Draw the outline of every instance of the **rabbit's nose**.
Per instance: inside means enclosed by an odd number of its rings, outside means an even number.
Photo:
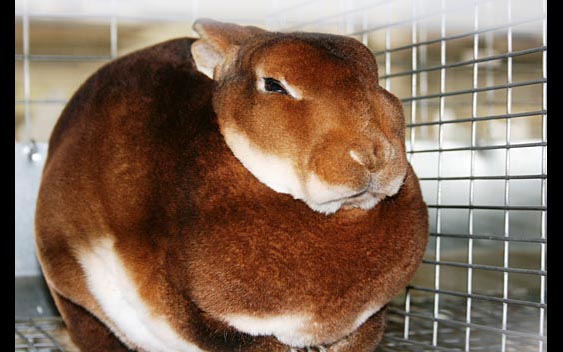
[[[377,154],[375,148],[364,148],[360,149],[351,149],[349,152],[350,157],[356,162],[364,167],[371,173],[375,172],[381,165],[381,158]]]

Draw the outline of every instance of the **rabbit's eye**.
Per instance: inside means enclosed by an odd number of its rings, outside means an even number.
[[[281,83],[281,82],[275,79],[271,78],[264,78],[264,89],[269,92],[272,92],[287,95],[288,93]]]

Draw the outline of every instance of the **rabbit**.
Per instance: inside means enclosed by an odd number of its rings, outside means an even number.
[[[51,135],[36,208],[36,249],[50,291],[74,343],[83,351],[374,351],[384,334],[386,306],[408,283],[421,262],[428,239],[428,215],[416,174],[407,160],[404,141],[405,121],[400,101],[378,84],[377,62],[370,50],[354,38],[320,33],[281,33],[200,18],[193,27],[200,37],[174,39],[125,55],[102,67],[82,84],[64,109]]]

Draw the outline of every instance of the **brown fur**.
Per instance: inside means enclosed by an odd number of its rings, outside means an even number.
[[[384,304],[404,288],[421,261],[428,237],[427,213],[414,172],[402,156],[392,168],[406,169],[406,178],[399,192],[370,210],[348,209],[329,216],[311,210],[306,204],[287,195],[274,192],[251,175],[232,154],[224,141],[219,127],[237,117],[237,125],[264,150],[291,155],[305,150],[315,155],[304,168],[312,168],[327,180],[335,182],[356,182],[358,167],[334,157],[335,145],[358,141],[363,149],[375,148],[376,159],[391,143],[404,154],[402,109],[397,99],[377,85],[375,60],[363,46],[346,38],[313,34],[271,34],[254,28],[246,33],[258,39],[236,38],[240,47],[230,53],[237,62],[214,71],[223,75],[214,82],[196,70],[190,49],[194,39],[176,39],[130,54],[103,67],[84,83],[64,110],[52,134],[37,206],[36,225],[38,254],[44,273],[74,340],[94,341],[113,326],[89,291],[77,254],[104,237],[115,239],[115,248],[136,284],[140,294],[153,311],[166,316],[179,334],[208,351],[288,351],[274,337],[254,337],[237,331],[220,321],[223,314],[236,313],[265,316],[301,311],[312,313],[320,325],[309,328],[320,344],[347,344],[346,351],[374,350],[383,332],[382,310],[350,335],[346,328],[373,302]],[[270,65],[288,67],[285,77],[303,87],[312,87],[306,104],[298,105],[288,97],[268,102],[254,93],[254,79],[234,75],[243,67],[254,67],[253,60],[263,60],[267,72]],[[323,74],[306,68],[310,66],[323,68]],[[89,323],[81,327],[80,314]],[[283,117],[289,115],[297,116],[293,121]]]

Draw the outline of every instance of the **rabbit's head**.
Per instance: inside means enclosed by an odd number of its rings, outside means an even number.
[[[303,201],[312,209],[327,214],[333,213],[342,208],[358,207],[369,210],[382,199],[397,193],[403,182],[407,168],[404,141],[404,119],[401,105],[397,98],[379,86],[376,60],[370,50],[355,39],[341,36],[313,33],[276,33],[249,26],[241,26],[204,19],[196,21],[194,28],[201,38],[192,45],[192,54],[198,70],[216,81],[213,104],[221,131],[227,144],[235,156],[256,178],[275,191],[288,194]]]

